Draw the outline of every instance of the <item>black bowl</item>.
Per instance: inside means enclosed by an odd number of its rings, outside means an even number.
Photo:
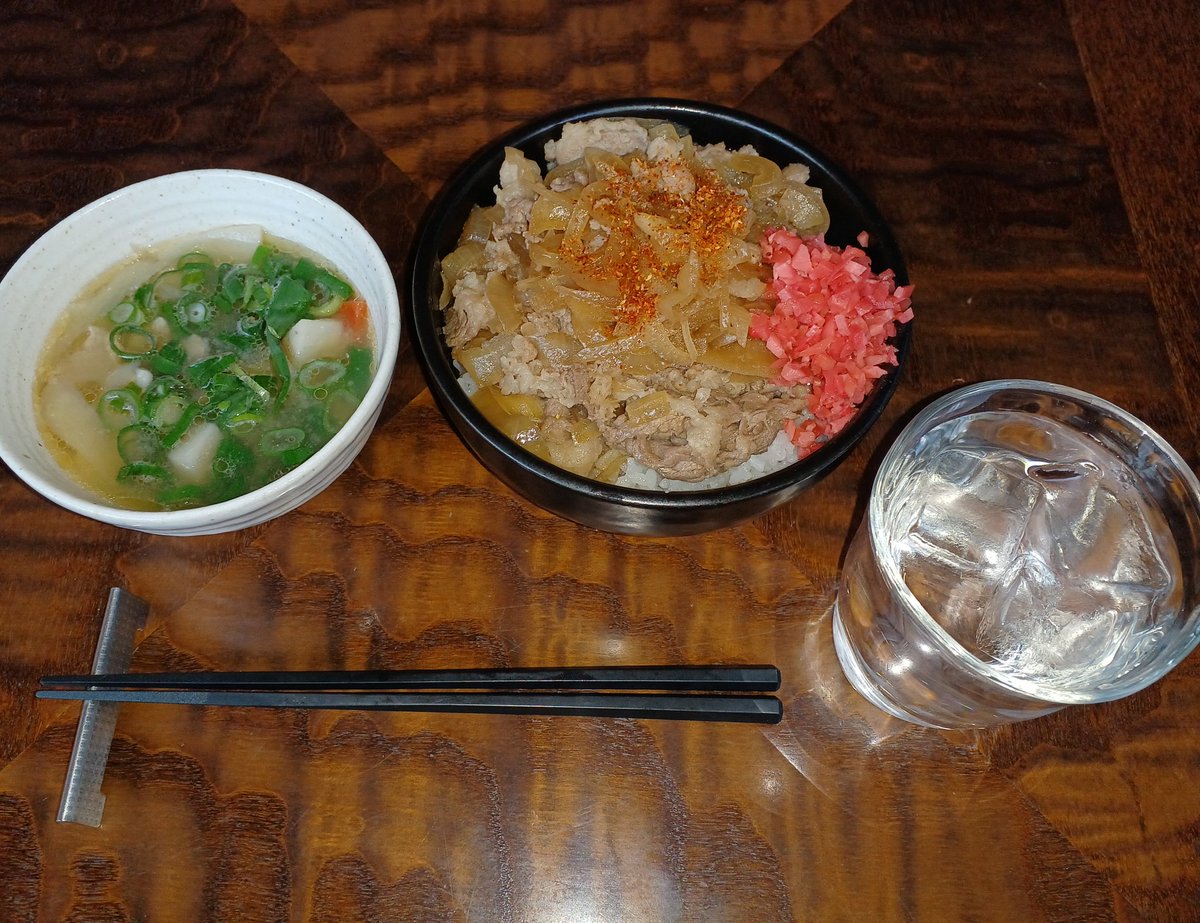
[[[698,144],[723,142],[732,149],[751,143],[761,154],[781,164],[804,163],[811,169],[810,183],[822,189],[832,222],[825,240],[840,246],[851,244],[864,229],[870,236],[869,254],[875,271],[892,268],[899,284],[908,284],[903,259],[891,231],[877,209],[837,166],[779,127],[740,112],[705,103],[666,99],[632,99],[595,103],[558,112],[506,134],[479,152],[452,178],[432,204],[419,231],[408,272],[410,325],[418,358],[436,402],[464,443],[488,469],[515,491],[546,510],[589,527],[611,532],[652,536],[695,534],[748,520],[791,500],[842,461],[877,419],[894,391],[909,346],[911,324],[902,325],[895,339],[899,364],[878,381],[852,421],[831,440],[796,464],[756,480],[716,490],[658,492],[619,487],[578,476],[543,461],[514,442],[485,419],[462,390],[444,338],[438,301],[441,288],[440,259],[454,248],[472,205],[492,205],[505,147],[513,146],[544,167],[543,143],[556,137],[565,123],[599,117],[639,117],[670,120],[686,128]]]

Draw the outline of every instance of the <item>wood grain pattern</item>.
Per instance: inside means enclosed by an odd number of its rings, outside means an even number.
[[[411,177],[432,195],[460,162],[491,137],[552,110],[598,98],[654,95],[693,98],[734,104],[846,4],[846,0],[699,2],[695,0],[622,0],[598,3],[581,0],[472,0],[448,5],[435,0],[389,5],[365,5],[347,2],[256,0],[240,4],[252,21],[263,27],[298,66],[319,81],[326,92]]]
[[[1192,192],[1193,179],[1200,174],[1200,153],[1196,113],[1200,111],[1200,63],[1187,50],[1200,44],[1200,25],[1191,6],[1179,0],[1159,0],[1139,7],[1137,16],[1125,19],[1116,4],[1102,4],[1096,9],[1073,0],[1068,4],[1085,71],[1094,90],[1099,116],[1123,192],[1136,243],[1161,320],[1180,399],[1191,430],[1190,459],[1194,462],[1200,452],[1200,322],[1196,308],[1200,303],[1200,248],[1200,203]],[[1157,77],[1145,81],[1128,79],[1128,61],[1148,67]]]
[[[360,214],[400,273],[420,211],[461,159],[502,129],[564,102],[668,92],[735,104],[795,130],[855,174],[893,224],[919,288],[912,359],[886,417],[845,463],[794,503],[746,526],[689,538],[646,540],[590,532],[531,507],[481,469],[440,417],[406,352],[378,429],[354,465],[319,497],[282,519],[234,536],[169,540],[115,530],[57,510],[0,468],[0,900],[4,920],[531,921],[1200,920],[1200,664],[1194,655],[1156,686],[1128,699],[984,733],[931,733],[876,713],[847,687],[833,652],[828,620],[841,555],[881,449],[918,405],[964,380],[1043,376],[1105,395],[1155,424],[1194,462],[1200,449],[1191,404],[1200,338],[1186,306],[1198,276],[1179,240],[1195,229],[1195,202],[1181,194],[1194,163],[1195,107],[1161,107],[1165,93],[1195,100],[1187,47],[1200,22],[1194,11],[1158,1],[1129,29],[1133,4],[884,2],[614,3],[472,0],[454,4],[186,0],[88,9],[46,0],[0,10],[0,269],[57,219],[113,187],[170,170],[212,165],[270,170],[311,184]],[[679,723],[123,707],[105,782],[105,824],[97,830],[54,822],[78,709],[33,699],[37,676],[87,669],[106,587],[119,583],[150,601],[153,615],[135,654],[136,669],[427,667],[707,661],[775,662],[784,670],[785,721],[770,728]],[[1119,61],[1145,50],[1159,69],[1122,71]],[[1178,174],[1153,160],[1164,143],[1177,147]]]

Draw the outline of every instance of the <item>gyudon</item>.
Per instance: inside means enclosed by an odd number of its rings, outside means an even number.
[[[890,271],[875,275],[862,249],[830,247],[822,240],[830,220],[819,189],[809,185],[806,165],[780,166],[749,149],[697,144],[668,121],[597,119],[565,125],[560,138],[545,145],[547,173],[516,149],[507,148],[493,206],[473,208],[455,249],[442,260],[444,334],[472,400],[491,422],[539,457],[581,475],[632,487],[701,489],[742,481],[798,460],[842,427],[896,352],[886,342],[909,316],[909,288],[896,288]]]

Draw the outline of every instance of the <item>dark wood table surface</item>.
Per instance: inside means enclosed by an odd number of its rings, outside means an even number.
[[[1098,393],[1151,422],[1194,464],[1200,456],[1200,65],[1200,11],[1190,0],[955,3],[911,0],[351,2],[347,0],[158,0],[152,3],[18,1],[0,5],[0,271],[66,214],[123,184],[175,170],[213,166],[266,170],[310,184],[360,215],[400,274],[421,212],[457,164],[500,132],[566,103],[652,93],[730,104],[790,128],[854,174],[894,226],[916,285],[914,350],[886,416],[841,468],[794,502],[749,524],[686,539],[640,539],[597,533],[547,515],[510,492],[472,460],[433,405],[406,346],[380,424],[358,461],[322,495],[280,520],[236,534],[175,540],[123,531],[59,510],[0,468],[0,920],[908,921],[1200,920],[1200,655],[1135,697],[990,731],[946,734],[907,726],[874,712],[849,689],[832,654],[829,618],[842,553],[880,449],[919,403],[964,381],[1040,377]],[[736,661],[778,663],[787,717],[779,726],[124,706],[103,785],[108,801],[100,828],[54,821],[79,708],[34,699],[39,676],[89,668],[108,587],[125,586],[152,606],[134,657],[135,670],[488,666]]]

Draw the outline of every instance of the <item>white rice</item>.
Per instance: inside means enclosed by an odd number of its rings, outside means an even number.
[[[479,388],[472,375],[466,372],[462,372],[457,380],[460,386],[468,398],[472,397],[478,392]],[[456,370],[462,370],[455,362]]]
[[[765,451],[753,456],[730,470],[698,482],[685,481],[666,478],[632,458],[628,459],[621,475],[615,482],[617,486],[648,490],[659,490],[665,492],[707,490],[740,484],[769,474],[795,463],[798,459],[797,450],[782,429]]]

